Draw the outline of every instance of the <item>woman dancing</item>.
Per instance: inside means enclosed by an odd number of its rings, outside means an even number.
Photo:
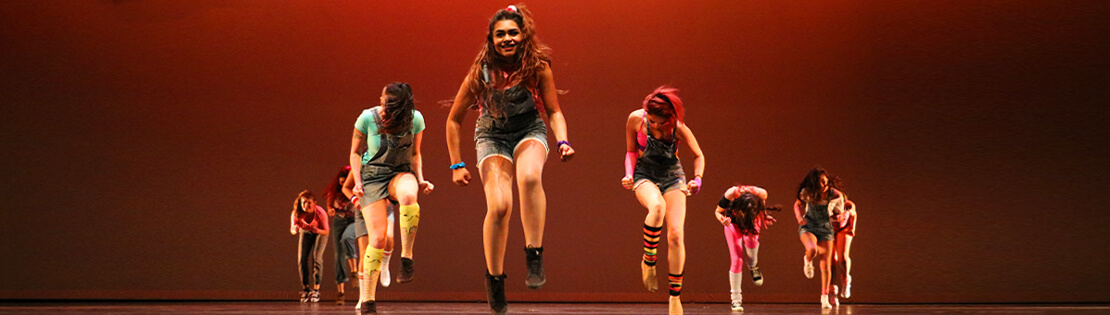
[[[815,168],[810,171],[799,185],[797,192],[794,210],[798,222],[800,226],[799,230],[800,240],[805,249],[803,271],[805,276],[810,279],[814,277],[813,259],[819,259],[819,266],[821,274],[821,292],[820,301],[823,309],[831,309],[832,305],[829,300],[828,294],[830,290],[831,270],[832,243],[835,237],[833,227],[830,218],[843,212],[846,198],[838,189],[841,185],[839,178],[829,175],[823,168]]]
[[[426,194],[433,190],[434,186],[423,178],[421,153],[420,149],[424,122],[421,113],[415,109],[413,94],[410,86],[405,83],[396,82],[388,85],[382,91],[380,106],[364,110],[355,123],[350,160],[352,168],[351,174],[362,180],[355,184],[353,191],[359,197],[360,209],[364,216],[369,234],[369,244],[362,262],[364,271],[370,279],[360,286],[360,295],[366,296],[359,306],[362,314],[376,313],[375,292],[386,245],[387,216],[386,211],[390,198],[400,203],[398,220],[401,227],[402,260],[412,260],[412,246],[417,230],[421,209],[417,201],[417,191],[421,190]]]
[[[781,205],[766,207],[767,191],[761,187],[742,185],[729,188],[720,199],[714,215],[724,227],[724,232],[730,253],[731,263],[729,274],[731,290],[731,310],[738,312],[743,312],[741,287],[742,277],[742,269],[746,257],[753,283],[757,286],[762,286],[763,278],[758,266],[759,233],[777,221],[765,211],[776,211],[781,210]]]
[[[460,154],[460,130],[462,121],[469,109],[480,109],[474,138],[477,154],[477,167],[483,181],[487,210],[483,226],[483,243],[487,269],[486,282],[489,306],[496,313],[507,312],[504,290],[505,275],[503,267],[512,203],[512,183],[515,175],[520,197],[520,210],[526,244],[527,286],[536,290],[547,282],[542,263],[544,225],[546,212],[546,198],[542,185],[542,170],[548,154],[547,131],[541,112],[546,113],[557,144],[557,149],[563,162],[569,160],[575,153],[567,139],[566,123],[558,101],[547,47],[538,40],[531,13],[522,6],[510,6],[496,12],[489,21],[486,39],[454,99],[446,125],[446,138],[450,156],[453,182],[461,186],[469,185],[471,176]]]
[[[705,159],[691,130],[684,122],[684,108],[681,100],[677,95],[677,89],[663,86],[650,93],[643,103],[643,108],[632,112],[628,117],[625,130],[626,142],[625,175],[621,181],[624,188],[634,190],[638,200],[648,211],[643,227],[644,239],[644,252],[641,264],[643,285],[652,293],[658,289],[655,269],[657,248],[664,222],[667,226],[669,287],[669,311],[673,314],[682,314],[680,297],[685,264],[684,229],[686,198],[699,190],[704,172]],[[694,171],[693,179],[687,182],[683,169],[677,156],[677,148],[683,142],[693,155]]]

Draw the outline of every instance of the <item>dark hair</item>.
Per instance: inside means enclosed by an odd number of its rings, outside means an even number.
[[[798,187],[796,194],[797,199],[804,202],[807,196],[812,200],[831,199],[831,195],[834,189],[838,190],[842,189],[843,185],[841,179],[836,176],[828,174],[827,171],[820,167],[815,167],[809,171]],[[821,195],[820,186],[820,176],[826,176],[828,180],[827,183],[830,189],[828,193],[824,195]],[[803,192],[809,194],[804,196],[803,197]]]
[[[305,190],[299,193],[297,197],[294,201],[294,211],[300,216],[306,213],[306,210],[302,208],[301,204],[301,200],[304,199],[315,201],[316,199],[314,195],[308,190]]]
[[[330,208],[332,207],[336,200],[347,201],[347,199],[342,191],[343,183],[339,178],[346,178],[350,172],[350,166],[348,165],[340,169],[327,188],[325,192],[325,199],[327,203],[326,206]]]
[[[643,108],[647,114],[658,116],[666,118],[671,122],[679,122],[683,121],[685,112],[682,100],[677,95],[678,89],[667,86],[660,86],[647,96],[643,103]]]
[[[413,112],[415,108],[413,92],[411,88],[407,83],[399,82],[393,82],[386,86],[385,91],[386,97],[385,102],[382,107],[382,119],[377,122],[378,126],[379,132],[385,134],[397,134],[412,128]]]
[[[750,234],[756,233],[756,224],[755,219],[763,215],[767,211],[777,211],[781,210],[782,206],[777,204],[768,208],[760,197],[750,192],[744,192],[739,197],[732,201],[726,213],[730,219],[733,227],[737,229],[738,232]]]
[[[489,21],[486,40],[470,68],[468,86],[471,93],[475,95],[476,101],[471,108],[480,106],[489,111],[493,117],[502,117],[504,113],[502,108],[503,102],[499,87],[509,86],[519,82],[524,83],[532,92],[534,101],[542,106],[542,100],[537,93],[538,85],[538,73],[550,65],[549,48],[540,42],[536,35],[535,24],[530,11],[520,3],[514,7],[498,10]],[[496,23],[503,20],[513,20],[521,30],[523,39],[519,45],[521,49],[511,57],[506,57],[497,53],[493,41],[493,34]],[[503,79],[501,75],[492,75],[512,71],[508,78]],[[484,79],[488,70],[489,74],[488,81]]]

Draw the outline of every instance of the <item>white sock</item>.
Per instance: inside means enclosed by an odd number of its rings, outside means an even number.
[[[391,251],[383,251],[383,255],[382,262],[380,270],[381,270],[380,277],[380,281],[383,287],[388,287],[391,282],[389,266],[389,263],[391,255]]]
[[[376,284],[370,282],[370,277],[362,273],[358,273],[359,289],[359,299],[356,305],[356,311],[364,301],[368,300],[369,292],[370,288]]]
[[[729,277],[731,289],[731,301],[742,301],[742,294],[741,285],[743,277],[743,273],[735,273],[729,272]]]

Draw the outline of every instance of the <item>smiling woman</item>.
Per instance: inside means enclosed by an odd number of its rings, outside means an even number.
[[[505,277],[503,264],[508,234],[508,222],[512,206],[512,182],[515,174],[520,195],[521,216],[526,242],[527,287],[539,289],[546,283],[542,257],[542,246],[546,209],[546,197],[542,185],[542,170],[548,154],[547,129],[539,111],[545,111],[556,139],[562,161],[568,161],[575,153],[567,139],[566,124],[557,99],[547,48],[536,39],[530,12],[522,6],[510,6],[499,11],[490,19],[486,44],[479,53],[455,98],[447,121],[446,136],[450,157],[453,182],[461,186],[469,185],[470,175],[460,154],[459,129],[468,109],[478,108],[480,113],[475,132],[477,163],[483,181],[487,207],[483,228],[483,240],[487,271],[487,297],[491,309],[498,313],[507,313],[504,288]]]

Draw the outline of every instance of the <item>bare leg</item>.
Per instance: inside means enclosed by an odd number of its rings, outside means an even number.
[[[650,182],[644,182],[634,188],[637,198],[643,206],[647,209],[647,213],[644,223],[644,235],[645,251],[644,258],[641,262],[642,278],[643,283],[648,291],[653,292],[658,289],[657,273],[655,265],[657,254],[657,247],[666,209],[666,202],[661,193],[656,185]],[[656,247],[648,248],[649,243]],[[649,234],[649,227],[653,229]]]
[[[483,182],[487,206],[487,211],[483,226],[483,240],[487,269],[490,275],[500,276],[504,274],[503,265],[512,206],[512,193],[513,167],[512,162],[502,157],[495,156],[485,159],[480,166],[480,172]]]
[[[684,224],[686,212],[686,194],[680,190],[672,190],[663,195],[666,202],[666,206],[665,219],[667,227],[668,253],[668,257],[669,273],[678,275],[684,272],[685,257],[684,234]]]
[[[517,185],[520,197],[520,213],[527,247],[536,248],[542,247],[546,212],[546,196],[542,184],[542,173],[547,154],[544,145],[538,141],[529,140],[520,144],[515,153]]]

